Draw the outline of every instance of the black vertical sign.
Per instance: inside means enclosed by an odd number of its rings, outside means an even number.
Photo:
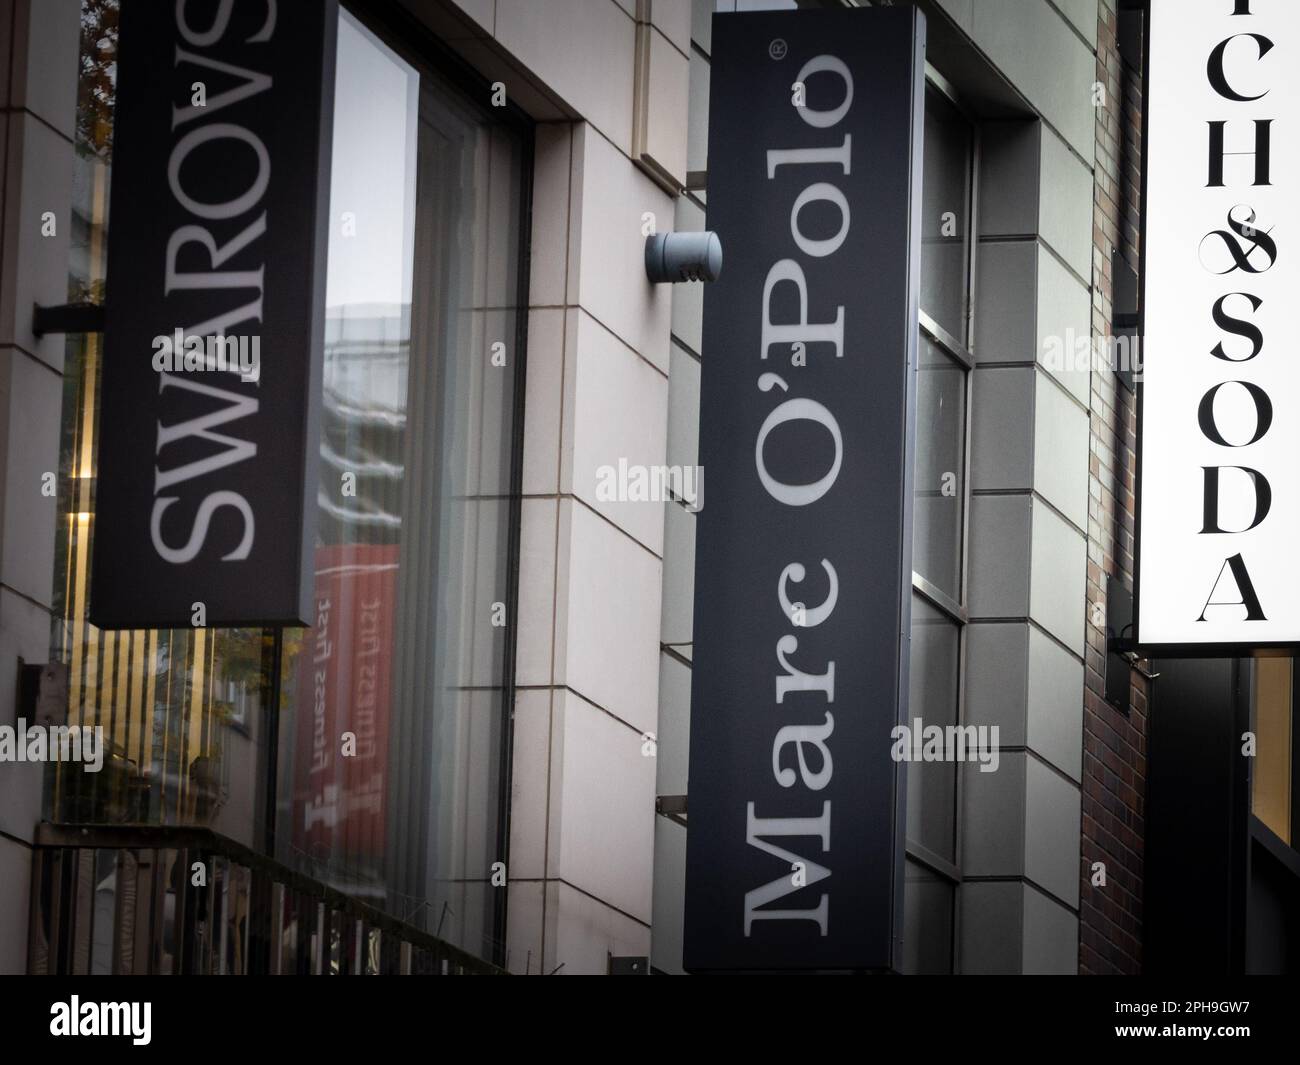
[[[337,9],[335,0],[304,3],[123,0],[121,5],[109,227],[106,320],[98,424],[91,621],[106,628],[309,623],[324,312],[324,287]]]
[[[906,718],[911,569],[911,474],[919,272],[924,19],[912,6],[721,16],[714,17],[709,120],[708,222],[721,238],[726,264],[720,279],[705,290],[699,458],[710,483],[707,505],[698,514],[684,966],[691,970],[897,969],[903,869],[903,767],[891,758],[891,730]]]

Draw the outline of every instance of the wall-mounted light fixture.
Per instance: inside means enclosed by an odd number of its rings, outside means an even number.
[[[645,261],[647,277],[654,284],[716,280],[722,268],[722,246],[716,234],[710,231],[678,232],[652,235],[647,238],[645,248]]]

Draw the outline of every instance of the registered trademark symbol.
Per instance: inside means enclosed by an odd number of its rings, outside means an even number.
[[[782,38],[776,38],[771,41],[768,51],[771,59],[776,60],[780,60],[784,58],[789,50],[787,44]]]

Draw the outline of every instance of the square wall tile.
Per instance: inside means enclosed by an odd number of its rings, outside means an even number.
[[[1076,974],[1078,970],[1078,919],[1058,901],[1022,881],[967,881],[960,892],[961,920],[961,973],[965,975]]]
[[[1028,701],[1026,746],[1077,782],[1081,777],[1084,669],[1083,663],[1035,627],[1028,628]]]
[[[1023,884],[1022,966],[1020,971],[1024,974],[1074,975],[1078,973],[1079,951],[1079,919],[1058,901],[1037,890],[1030,884]]]
[[[660,699],[656,751],[656,795],[686,795],[688,791],[688,770],[690,723],[691,669],[670,654],[660,653]]]
[[[573,222],[570,235],[569,286],[570,302],[578,303],[599,322],[663,372],[667,373],[673,285],[653,285],[646,276],[644,253],[647,228],[652,221],[655,232],[669,232],[674,214],[674,200],[596,131],[588,129],[575,142]]]
[[[1033,487],[1034,391],[1034,372],[1032,367],[981,367],[973,372],[971,420],[971,486],[973,490],[1027,490]]]
[[[1091,383],[1091,297],[1089,291],[1048,251],[1040,245],[1036,247],[1037,269],[1037,321],[1035,349],[1040,363],[1085,407],[1090,403]]]
[[[71,141],[74,136],[80,38],[80,0],[17,0],[5,5],[6,20],[12,7],[13,18],[14,48],[4,54],[14,62],[6,89],[11,93],[10,106],[31,112]]]
[[[538,123],[535,134],[534,150],[529,288],[529,305],[558,306],[565,303],[568,265],[571,181],[573,173],[573,124],[565,123]]]
[[[1068,905],[1077,907],[1079,900],[1079,866],[1081,823],[1080,787],[1030,755],[1025,764],[1025,799],[1024,872],[1027,877]]]
[[[57,372],[62,372],[66,340],[63,334],[49,334],[39,339],[31,332],[33,305],[59,305],[67,302],[74,150],[71,142],[27,112],[13,112],[6,116],[7,153],[1,274],[10,280],[0,290],[0,345],[15,344],[45,362]],[[55,235],[43,236],[44,214],[54,214]]]
[[[1037,242],[1033,240],[1017,241],[981,241],[977,248],[977,272],[974,355],[978,363],[1033,362],[1037,348]]]
[[[656,554],[663,554],[663,506],[670,483],[664,471],[668,414],[669,382],[666,376],[643,359],[582,310],[569,317],[576,325],[576,339],[566,376],[572,379],[572,400],[565,417],[565,467],[561,472],[561,491],[574,494]]]
[[[1087,549],[1085,537],[1042,502],[1034,499],[1032,523],[1032,568],[1029,615],[1045,629],[1082,658],[1084,649]]]
[[[552,662],[554,650],[555,604],[557,573],[557,541],[559,517],[559,502],[553,499],[525,499],[522,503],[518,616],[518,631],[516,639],[516,684],[523,686],[551,685],[553,673]]]
[[[496,0],[496,40],[539,81],[630,156],[632,136],[635,23],[627,11],[612,0],[555,0],[547,4],[532,0]]]
[[[561,882],[549,880],[546,884],[546,973],[560,975],[605,975],[608,971],[608,957],[613,956],[648,956],[650,952],[650,927]]]
[[[652,744],[643,735],[569,691],[556,692],[556,709],[552,716],[551,822],[554,829],[548,852],[548,877],[558,878],[642,921],[650,922],[653,878],[656,758]]]
[[[1026,741],[1026,708],[1029,677],[1028,641],[1029,625],[1024,622],[973,622],[966,627],[965,722],[972,725],[998,726],[1000,746],[1023,746]]]
[[[977,287],[976,332],[974,354],[978,363],[1027,363],[1037,361],[1086,407],[1090,399],[1091,294],[1041,242],[1028,240],[981,242],[977,251],[980,283]]]
[[[1022,92],[1029,102],[1055,126],[1090,166],[1094,157],[1096,116],[1091,100],[1091,87],[1096,77],[1096,63],[1093,51],[1049,3],[1026,3],[1022,0],[978,0],[972,4],[971,35],[977,45],[1006,78]]]
[[[1096,46],[1098,27],[1098,0],[1057,0],[1057,6],[1064,15],[1074,26],[1090,45]]]
[[[1093,174],[1052,128],[1033,118],[985,122],[981,126],[980,159],[980,195],[978,227],[980,237],[1036,236],[1053,249],[1079,277],[1090,278],[1092,260]]]
[[[707,55],[711,49],[711,37],[712,19],[715,6],[714,0],[690,0],[691,6],[691,41]]]
[[[1089,279],[1092,271],[1093,207],[1093,173],[1053,130],[1042,126],[1038,233],[1065,261],[1079,277]]]
[[[963,975],[1002,975],[1019,974],[1022,962],[1021,935],[1023,908],[1023,883],[1012,881],[965,881],[957,897],[961,912],[960,930],[960,970]]]
[[[564,392],[565,312],[558,308],[529,310],[522,490],[525,495],[557,494],[559,490],[560,443]]]
[[[971,498],[968,593],[971,618],[1024,618],[1029,613],[1031,509],[1030,495],[975,495]]]
[[[3,540],[0,568],[0,581],[44,606],[52,603],[58,498],[43,494],[43,479],[47,474],[59,476],[59,441],[64,381],[48,367],[12,347],[0,349],[0,378],[2,382],[0,422],[4,427],[5,447],[2,457],[4,477]]]
[[[633,157],[639,160],[659,182],[674,193],[686,183],[689,64],[686,54],[674,47],[660,31],[650,24],[640,23],[637,27],[637,74],[635,90],[635,116],[633,138]]]
[[[1033,416],[1033,484],[1038,494],[1052,504],[1080,529],[1086,530],[1089,468],[1089,413],[1050,376],[1040,371],[1032,371],[1034,393]]]
[[[544,878],[549,795],[552,689],[524,689],[516,693],[513,727],[510,826],[510,853],[509,880]]]
[[[695,561],[696,516],[678,503],[665,506],[664,575],[661,632],[661,640],[689,660],[693,641],[693,600]]]
[[[557,614],[557,684],[565,685],[640,732],[657,732],[659,635],[662,571],[662,560],[580,502],[561,501],[561,552],[563,557]]]
[[[672,45],[684,54],[689,53],[693,22],[695,16],[693,0],[641,0],[649,10],[649,18],[652,23]]]
[[[519,881],[511,879],[508,888],[509,893],[506,940],[507,944],[506,968],[512,975],[540,975],[544,972],[542,950],[545,909],[545,882],[538,880]]]
[[[663,817],[656,817],[653,915],[651,941],[651,963],[656,968],[670,974],[684,975],[683,963],[683,943],[685,876],[686,828]]]
[[[687,165],[688,172],[707,172],[708,122],[710,94],[710,64],[707,56],[693,49],[689,61],[688,130]]]
[[[958,767],[963,774],[962,842],[964,875],[974,877],[996,876],[1001,877],[1025,875],[1026,771],[1026,755],[1022,752],[1001,752],[996,771],[984,772],[978,762],[965,762]]]
[[[670,352],[669,395],[667,437],[667,462],[669,466],[690,467],[698,466],[698,454],[700,407],[700,364],[696,358],[674,343]]]
[[[980,126],[978,231],[980,236],[1031,236],[1038,234],[1039,216],[1039,175],[1041,124],[1037,119],[984,121]]]

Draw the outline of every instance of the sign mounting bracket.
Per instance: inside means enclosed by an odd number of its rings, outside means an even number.
[[[105,309],[102,304],[81,302],[51,306],[33,305],[32,332],[37,338],[52,334],[83,334],[100,333],[104,332]]]

